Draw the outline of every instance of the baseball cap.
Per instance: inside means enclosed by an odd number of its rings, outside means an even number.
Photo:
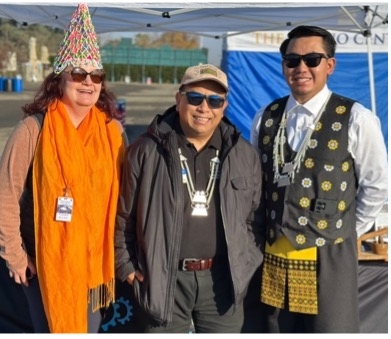
[[[202,81],[207,80],[215,81],[221,85],[228,93],[229,87],[228,89],[228,84],[227,77],[225,73],[215,66],[210,64],[202,64],[200,65],[192,66],[187,69],[184,74],[180,84],[180,87]]]

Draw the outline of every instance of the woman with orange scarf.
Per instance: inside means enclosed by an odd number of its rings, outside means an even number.
[[[120,122],[114,119],[116,112],[115,104],[104,83],[104,74],[94,29],[86,4],[80,4],[74,14],[54,63],[54,70],[43,82],[33,102],[24,106],[25,117],[16,127],[6,144],[0,164],[0,200],[5,203],[0,212],[0,255],[6,262],[10,276],[17,284],[21,284],[26,295],[35,332],[70,333],[95,333],[99,331],[101,316],[99,311],[114,301],[114,226],[119,187],[120,170],[127,139]]]

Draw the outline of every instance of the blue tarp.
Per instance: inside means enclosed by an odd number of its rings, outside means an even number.
[[[222,68],[226,71],[229,81],[230,90],[228,107],[226,113],[229,119],[241,130],[244,137],[249,140],[252,121],[255,114],[260,108],[276,98],[289,94],[289,89],[282,74],[280,52],[267,52],[237,51],[225,50],[223,54]],[[371,106],[368,64],[368,53],[336,53],[336,69],[329,79],[328,85],[331,90],[339,94],[349,97],[358,101],[370,110]],[[381,122],[383,135],[388,148],[388,53],[373,53],[374,77],[376,100],[376,112]]]

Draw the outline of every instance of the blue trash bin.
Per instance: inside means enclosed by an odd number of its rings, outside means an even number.
[[[17,92],[18,93],[23,91],[23,79],[19,78],[13,78],[12,81],[12,88],[13,92]]]
[[[0,92],[5,91],[5,78],[1,77],[0,78]]]
[[[8,91],[11,92],[12,90],[12,79],[10,78],[4,78],[3,82],[4,86],[4,91]]]

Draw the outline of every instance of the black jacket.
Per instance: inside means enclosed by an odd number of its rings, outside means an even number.
[[[157,115],[146,132],[128,147],[125,159],[116,226],[116,276],[123,281],[137,268],[143,272],[145,280],[141,283],[135,280],[133,288],[137,299],[143,309],[159,324],[170,324],[172,317],[182,229],[184,220],[184,193],[179,160],[177,138],[173,128],[177,113],[174,105],[162,115]],[[221,203],[221,211],[228,251],[228,256],[235,307],[241,304],[246,293],[250,279],[262,261],[261,245],[264,240],[260,206],[261,194],[261,180],[262,176],[259,155],[253,146],[247,142],[227,119],[223,118],[219,126],[222,132],[223,144],[221,159],[221,174],[219,184]]]

